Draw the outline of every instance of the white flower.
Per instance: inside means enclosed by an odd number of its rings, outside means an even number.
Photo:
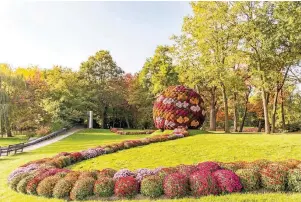
[[[197,105],[195,106],[191,106],[191,108],[190,108],[193,112],[197,112],[200,111],[200,107]]]
[[[177,107],[182,108],[183,104],[183,102],[182,104],[179,100],[176,104]]]
[[[189,103],[185,101],[183,103],[183,107],[186,108],[188,107]]]

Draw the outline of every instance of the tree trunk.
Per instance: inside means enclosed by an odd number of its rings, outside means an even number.
[[[229,123],[228,108],[228,100],[226,92],[226,89],[223,83],[221,84],[222,86],[222,90],[224,105],[225,121],[224,120],[225,126],[225,133],[230,133]]]
[[[215,131],[216,131],[216,87],[213,87],[210,92],[211,96],[210,107],[210,129],[208,130]]]
[[[237,101],[237,92],[235,92],[234,95],[234,125],[233,125],[235,133],[236,132],[238,132],[237,127],[238,129],[238,116]]]
[[[130,126],[129,122],[128,117],[125,117],[126,122],[127,126],[127,128],[130,128]]]
[[[276,89],[273,105],[272,117],[271,132],[274,133],[275,133],[275,124],[276,120],[277,106],[279,91],[278,87],[277,90]]]
[[[246,92],[245,97],[245,107],[243,116],[239,131],[240,132],[244,131],[243,130],[244,125],[247,114],[247,110],[248,110],[247,106],[249,101],[249,96],[251,92],[251,88],[250,86],[248,92]]]
[[[107,128],[107,112],[108,108],[106,105],[104,108],[103,115],[102,128],[105,129]]]
[[[286,127],[285,122],[285,116],[284,107],[284,103],[283,90],[281,90],[281,111],[282,125],[282,130],[284,131]]]
[[[258,132],[261,132],[262,130],[262,121],[263,120],[259,119],[258,126]]]
[[[264,91],[266,90],[262,89],[262,96],[263,106],[264,114],[265,128],[265,132],[266,134],[270,134],[270,125],[269,121],[268,108],[268,94]]]

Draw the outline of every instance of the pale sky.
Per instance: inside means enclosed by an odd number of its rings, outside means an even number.
[[[127,72],[133,73],[139,71],[142,67],[147,57],[151,57],[157,45],[171,44],[170,37],[174,34],[180,34],[183,17],[191,13],[189,2],[16,2],[6,1],[0,0],[0,63],[7,63],[15,67],[21,66],[36,65],[42,68],[50,68],[54,65],[63,65],[74,69],[78,69],[81,62],[86,60],[97,51],[102,49],[109,50],[117,64]]]

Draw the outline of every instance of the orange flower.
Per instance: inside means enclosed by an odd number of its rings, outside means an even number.
[[[199,125],[199,122],[195,120],[194,119],[191,123],[191,126],[196,127]]]
[[[188,122],[189,120],[189,118],[188,117],[184,117],[184,123]]]
[[[177,122],[181,124],[181,122],[182,124],[184,120],[181,115],[177,120]]]
[[[196,98],[191,98],[190,101],[191,104],[198,104],[199,102],[200,101]]]

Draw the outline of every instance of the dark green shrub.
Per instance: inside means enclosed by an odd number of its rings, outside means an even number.
[[[87,178],[78,179],[74,185],[74,186],[71,191],[70,196],[71,199],[74,200],[82,200],[87,197],[93,195],[93,191],[95,180],[94,178],[90,177],[85,177]]]
[[[24,178],[20,181],[19,182],[17,186],[17,191],[25,194],[28,192],[26,191],[27,183],[35,176],[33,175],[28,175],[28,176]]]
[[[161,196],[163,193],[163,181],[161,177],[155,175],[151,175],[146,177],[142,180],[140,189],[142,194],[149,197],[154,198]]]
[[[114,189],[115,183],[113,179],[108,177],[104,177],[99,179],[95,182],[94,189],[94,194],[98,196],[105,197],[109,197],[113,195],[114,193]]]
[[[289,170],[288,173],[288,189],[291,191],[297,192],[301,192],[301,170],[299,169],[292,169],[294,170]]]
[[[244,190],[247,191],[251,191],[256,190],[260,188],[260,175],[258,171],[259,170],[253,169],[240,169],[235,172],[239,177]]]
[[[37,187],[37,194],[40,196],[48,197],[52,197],[53,192],[53,188],[54,188],[56,184],[61,178],[57,176],[49,176],[51,177],[47,177],[40,182]]]

